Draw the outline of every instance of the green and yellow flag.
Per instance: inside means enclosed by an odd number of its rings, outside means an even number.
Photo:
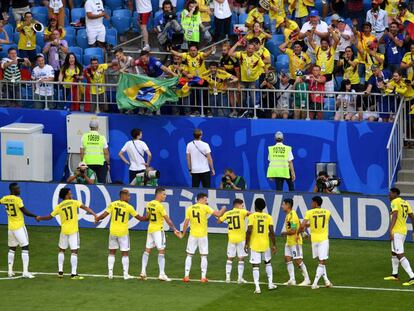
[[[119,109],[125,109],[129,110],[141,107],[147,108],[153,111],[158,110],[166,101],[175,102],[179,99],[175,92],[175,88],[177,84],[178,78],[160,79],[135,74],[121,73],[118,85],[116,98]]]

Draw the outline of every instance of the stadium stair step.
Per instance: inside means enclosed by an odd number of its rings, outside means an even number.
[[[414,158],[409,158],[403,157],[401,161],[401,169],[404,170],[414,170]]]
[[[395,187],[397,187],[401,192],[406,194],[409,196],[413,196],[414,194],[414,181],[399,181],[395,183]]]
[[[397,176],[397,180],[395,184],[395,187],[399,188],[401,192],[405,196],[414,196],[414,149],[404,148],[402,154],[402,158],[400,162],[401,169],[398,172]]]
[[[414,181],[414,170],[401,170],[398,172],[398,176],[397,178],[398,182],[405,182]]]

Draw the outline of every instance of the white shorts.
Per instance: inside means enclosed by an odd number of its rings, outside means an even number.
[[[329,240],[325,240],[325,241],[314,243],[312,243],[312,250],[313,258],[319,258],[319,260],[325,260],[329,258]]]
[[[120,249],[121,252],[125,252],[130,250],[130,243],[129,234],[126,235],[121,237],[110,235],[109,236],[109,240],[108,247],[111,251],[112,250]]]
[[[256,252],[252,250],[251,249],[250,259],[250,263],[253,264],[259,264],[263,261],[267,262],[271,260],[271,251],[269,247],[266,251],[262,252]]]
[[[199,238],[194,237],[190,235],[189,236],[187,246],[187,250],[186,248],[187,253],[194,255],[198,247],[200,255],[208,255],[208,236],[203,237]]]
[[[227,248],[227,255],[229,258],[233,258],[237,256],[238,258],[242,258],[247,256],[248,255],[245,251],[244,249],[245,245],[245,241],[241,241],[243,242],[235,243],[230,243],[229,241]]]
[[[8,246],[11,247],[16,247],[18,246],[23,247],[29,245],[29,243],[28,234],[25,226],[22,227],[16,230],[8,230]]]
[[[164,231],[160,230],[152,233],[147,233],[147,235],[146,248],[151,249],[155,247],[159,250],[164,250],[166,246],[166,242],[165,235]]]
[[[391,246],[392,252],[393,252],[397,254],[403,254],[404,252],[404,244],[406,236],[406,235],[395,233],[394,235],[394,239],[395,240],[391,241]]]
[[[286,243],[285,245],[285,256],[290,257],[291,257],[294,259],[302,259],[303,257],[302,245],[298,244],[293,246],[288,246]]]
[[[60,233],[59,243],[58,245],[60,249],[66,250],[68,247],[72,250],[76,250],[80,248],[80,243],[79,232],[75,232],[75,233],[68,235]]]
[[[106,31],[105,26],[101,26],[103,27],[95,28],[86,28],[87,36],[88,40],[88,44],[91,45],[95,44],[96,41],[102,42],[103,43],[107,41],[105,39],[106,35]]]

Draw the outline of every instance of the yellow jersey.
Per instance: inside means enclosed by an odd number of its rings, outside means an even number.
[[[208,70],[203,74],[202,78],[209,83],[209,91],[212,95],[216,92],[223,93],[227,84],[226,85],[226,81],[232,78],[232,75],[224,70],[220,69],[217,69],[217,73],[213,76],[213,74]]]
[[[318,46],[315,51],[316,59],[316,65],[320,66],[321,70],[321,74],[325,75],[328,74],[332,74],[334,69],[334,62],[335,50],[333,47],[329,47],[325,52],[320,46]]]
[[[304,17],[308,15],[308,11],[307,7],[310,6],[314,7],[314,3],[312,6],[312,1],[300,0],[288,0],[289,5],[288,7],[288,11],[292,14],[295,10],[295,14],[294,17],[299,18],[300,18]]]
[[[407,53],[406,52],[402,59],[402,62],[408,65],[410,65],[414,60],[414,54],[410,52]],[[406,69],[407,77],[407,79],[411,81],[413,80],[414,72],[413,67],[410,66],[410,67]]]
[[[320,208],[314,208],[307,211],[305,215],[305,220],[308,220],[310,224],[311,242],[315,243],[322,242],[328,240],[329,228],[329,222],[331,213],[328,210]]]
[[[264,14],[259,12],[258,8],[255,8],[249,12],[247,18],[245,22],[245,25],[248,27],[253,27],[254,23],[259,22],[257,23],[263,24],[264,20]]]
[[[254,38],[258,38],[260,42],[261,45],[264,45],[267,38],[265,34],[261,32],[260,32],[258,36],[253,33],[254,32],[250,32],[245,36],[245,40],[248,41],[249,41]]]
[[[55,207],[51,214],[52,217],[59,215],[61,223],[61,234],[69,235],[75,233],[79,231],[78,224],[78,208],[83,204],[79,201],[75,200],[64,200]]]
[[[276,7],[276,10],[269,9],[269,18],[272,20],[276,20],[276,18],[284,18],[286,17],[286,13],[285,4],[284,0],[269,0],[269,4]]]
[[[288,55],[289,59],[289,71],[292,79],[296,79],[296,70],[297,72],[299,70],[303,72],[307,65],[311,63],[311,60],[307,53],[303,52],[302,51],[300,55],[296,55],[292,49],[288,48],[285,50],[285,54]]]
[[[18,43],[18,49],[21,50],[35,50],[36,48],[36,33],[33,29],[33,23],[28,26],[23,23],[24,22],[20,22],[17,24],[17,28],[21,27],[20,31],[20,35]]]
[[[382,63],[379,62],[375,57],[371,55],[367,52],[365,52],[364,55],[363,63],[365,63],[365,81],[368,81],[370,77],[371,77],[373,73],[371,67],[373,64],[377,65],[382,71],[384,62]],[[377,52],[377,56],[383,60],[385,59],[385,56],[382,54]]]
[[[196,0],[196,1],[198,5],[199,9],[206,10],[210,10],[210,9],[209,5],[208,5],[206,0]],[[211,18],[208,12],[201,12],[200,10],[201,19],[202,23],[207,22],[207,23],[211,21]],[[210,3],[210,1],[207,2]]]
[[[407,84],[402,78],[398,83],[393,79],[391,79],[387,84],[385,91],[386,95],[387,94],[395,93],[403,96],[407,99],[411,99],[414,95],[414,91],[411,85],[412,84]]]
[[[265,64],[266,69],[267,68],[270,68],[271,64],[271,55],[269,51],[266,47],[262,46],[259,50],[255,52],[262,60]],[[265,63],[265,61],[266,59],[270,61],[269,63]]]
[[[107,207],[106,212],[111,214],[110,235],[120,237],[128,235],[128,224],[130,215],[134,217],[138,214],[133,207],[128,203],[124,201],[118,200],[113,202]]]
[[[63,28],[59,28],[61,29],[57,29],[60,31],[60,35],[59,39],[64,39],[66,35],[66,30]],[[52,32],[47,26],[44,31],[44,35],[50,36],[52,33]]]
[[[4,205],[5,206],[8,217],[8,230],[12,230],[11,231],[19,229],[24,226],[24,216],[21,210],[24,206],[22,199],[20,197],[13,195],[7,195],[0,199],[0,204]]]
[[[235,52],[235,56],[239,61],[240,65],[241,77],[241,82],[256,82],[259,78],[262,73],[264,73],[265,65],[263,61],[257,53],[255,53],[251,56],[248,56],[244,50],[243,52]]]
[[[358,71],[358,66],[357,64],[354,68],[352,65],[343,65],[344,74],[343,75],[343,79],[349,79],[352,85],[353,84],[360,84],[360,79]]]
[[[164,221],[164,217],[167,215],[164,207],[159,201],[155,200],[153,200],[148,203],[146,207],[147,214],[149,218],[149,220],[148,233],[152,233],[158,231],[162,231],[163,229]]]
[[[393,17],[391,18],[397,17],[397,16],[399,12],[398,5],[400,2],[400,0],[387,0],[386,3],[385,7],[385,11],[387,12],[388,17]]]
[[[236,244],[244,241],[246,236],[245,225],[245,219],[248,215],[248,211],[244,209],[235,208],[225,213],[220,217],[220,221],[226,221],[228,225],[228,238],[230,243]]]
[[[105,72],[108,68],[108,64],[99,64],[97,70],[93,72],[93,74],[91,78],[90,79],[90,83],[95,84],[104,84],[105,82]],[[97,86],[91,86],[91,94],[96,95],[102,94],[106,91],[104,86],[100,86],[96,87]]]
[[[189,219],[190,221],[190,235],[197,238],[201,238],[208,235],[208,215],[213,214],[214,210],[207,205],[197,203],[189,207],[186,212],[186,220]]]
[[[185,61],[188,69],[188,73],[191,75],[200,77],[206,71],[205,62],[205,53],[201,52],[197,52],[199,53],[194,57],[193,57],[188,53],[181,53],[181,58],[182,56],[183,61]]]
[[[187,72],[188,70],[187,65],[186,65],[182,63],[178,65],[174,64],[169,65],[168,67],[172,72],[176,73],[179,77],[180,79],[183,75],[183,72]]]
[[[360,31],[357,35],[358,43],[357,43],[359,48],[365,51],[369,49],[367,44],[373,42],[377,40],[375,36],[372,33],[367,36],[365,35],[361,32]],[[365,56],[358,52],[358,59],[362,61],[364,57]]]
[[[255,212],[248,216],[248,226],[253,228],[252,229],[250,240],[250,247],[253,251],[258,252],[262,252],[266,251],[269,247],[270,243],[269,234],[270,226],[274,225],[272,217],[268,214],[260,212]]]
[[[298,216],[296,212],[297,211],[292,210],[286,215],[285,220],[285,225],[286,231],[293,230],[297,231],[295,232],[297,233],[299,229],[300,225],[299,217]],[[287,235],[286,245],[290,246],[300,245],[303,243],[301,234],[295,234],[293,235]],[[299,236],[299,240],[297,242],[297,240],[298,235]]]
[[[295,21],[287,19],[286,21],[286,25],[284,28],[283,33],[285,38],[285,42],[287,42],[288,43],[291,38],[291,34],[296,30],[300,28],[299,27],[297,23]],[[292,40],[293,39],[297,40],[299,32],[297,32],[295,36],[292,36]]]
[[[63,83],[64,82],[75,82],[74,76],[77,75],[79,76],[82,75],[80,68],[76,67],[74,68],[67,68],[64,73]],[[66,85],[66,84],[62,86],[66,88],[70,88],[72,86],[70,85]]]
[[[391,218],[393,212],[397,212],[397,220],[394,227],[392,231],[392,233],[397,233],[405,235],[407,234],[407,227],[406,222],[408,215],[408,214],[413,213],[412,209],[409,203],[401,198],[399,197],[398,197],[391,202]]]

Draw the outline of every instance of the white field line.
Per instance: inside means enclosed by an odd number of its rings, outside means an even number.
[[[366,287],[350,286],[340,286],[334,285],[333,289],[349,289],[356,290],[379,291],[402,292],[407,292],[414,293],[414,289],[409,289],[387,288]],[[79,274],[84,277],[103,278],[107,278],[107,275],[95,274]],[[37,275],[57,276],[57,273],[45,272],[32,272],[32,274]],[[213,280],[209,279],[209,283],[226,283],[226,280]],[[10,280],[22,278],[22,276],[18,276],[10,278],[0,278],[0,280]],[[169,278],[173,281],[178,281],[182,282],[182,278]],[[148,280],[158,280],[158,277],[147,277]],[[112,277],[121,279],[124,277],[122,276],[115,275]],[[191,279],[191,282],[198,282],[198,279]],[[281,283],[274,283],[280,286],[286,286]],[[232,280],[231,284],[236,284],[238,283]],[[246,284],[255,284],[252,282],[246,282]],[[267,283],[262,282],[259,284],[267,285]],[[0,271],[0,273],[7,273],[7,271]],[[69,276],[69,274],[65,274],[65,276]],[[22,271],[18,271],[19,274]],[[139,279],[139,277],[136,278]],[[323,287],[325,286],[320,286]]]

